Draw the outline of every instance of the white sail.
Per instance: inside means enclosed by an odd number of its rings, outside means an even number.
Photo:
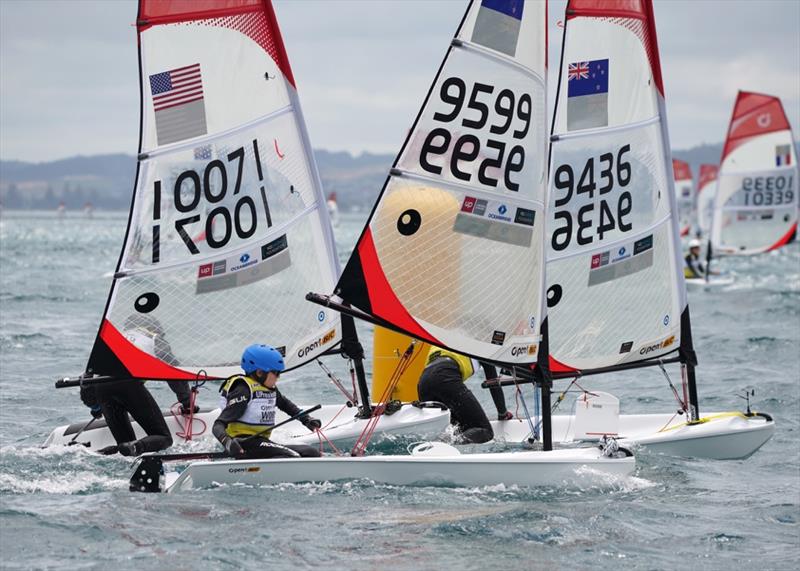
[[[87,369],[90,373],[139,378],[192,378],[199,368],[213,376],[238,363],[243,347],[256,341],[283,347],[289,369],[304,363],[338,343],[342,333],[338,314],[306,303],[301,292],[334,287],[338,267],[329,220],[291,71],[271,5],[261,0],[221,0],[198,2],[142,0],[137,23],[140,49],[141,123],[139,163],[127,234],[102,324]]]
[[[571,0],[568,5],[552,138],[548,221],[549,247],[547,257],[549,341],[551,368],[555,373],[598,369],[662,357],[677,350],[682,342],[682,318],[686,305],[667,129],[663,88],[651,2]]]
[[[798,176],[797,157],[791,129],[779,98],[756,93],[739,92],[734,108],[721,160],[718,188],[714,206],[712,241],[714,250],[726,254],[755,254],[779,248],[794,239],[797,230],[798,210]]]
[[[700,167],[697,198],[697,224],[702,236],[706,236],[710,233],[713,214],[713,208],[717,187],[718,165],[702,164]]]
[[[484,0],[471,3],[362,234],[335,290],[338,296],[379,322],[417,338],[479,358],[513,364],[536,363],[542,317],[544,210],[546,183],[546,3],[515,0]]]
[[[696,217],[695,202],[695,189],[690,165],[686,162],[677,159],[673,159],[673,167],[674,185],[678,209],[678,225],[681,236],[688,236],[691,230],[692,224]]]

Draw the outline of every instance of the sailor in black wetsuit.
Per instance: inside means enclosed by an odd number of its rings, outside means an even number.
[[[485,412],[476,398],[465,385],[465,381],[474,373],[471,359],[463,355],[432,346],[428,355],[427,364],[418,383],[419,400],[443,402],[451,411],[451,423],[456,427],[456,438],[459,443],[483,443],[493,439],[493,430]],[[500,387],[494,387],[491,391],[498,414],[498,420],[510,420],[513,416],[506,408],[504,396]],[[481,363],[487,378],[492,379],[497,377],[496,369],[490,365]]]
[[[245,374],[232,376],[224,382],[220,390],[222,411],[213,426],[213,434],[223,445],[230,456],[237,458],[262,458],[319,457],[320,451],[312,446],[299,444],[283,445],[269,440],[271,428],[275,423],[276,408],[292,416],[301,412],[297,406],[279,392],[276,386],[280,374],[285,368],[282,354],[272,347],[265,345],[250,345],[243,353],[241,365]],[[304,414],[299,420],[311,431],[321,429],[321,421]]]
[[[143,453],[162,450],[172,445],[172,437],[160,408],[142,380],[122,380],[82,386],[80,393],[81,399],[91,410],[95,418],[103,416],[117,444],[98,450],[102,454],[119,453],[126,456],[137,456]],[[125,336],[132,344],[170,365],[179,365],[157,319],[147,315],[132,315],[126,321],[123,328]],[[176,394],[181,406],[181,414],[189,414],[191,395],[187,381],[168,381],[169,388]],[[137,440],[128,414],[141,426],[147,436]],[[195,405],[194,412],[200,410]]]

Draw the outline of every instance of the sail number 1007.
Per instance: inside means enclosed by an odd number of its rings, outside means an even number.
[[[583,166],[576,171],[570,164],[563,164],[557,167],[553,181],[555,201],[554,225],[551,240],[552,250],[561,251],[569,247],[574,237],[577,244],[581,246],[592,244],[596,236],[601,242],[607,232],[617,229],[625,233],[632,229],[632,223],[628,220],[632,209],[632,197],[630,192],[626,190],[621,192],[615,197],[609,193],[617,187],[623,188],[629,185],[631,178],[631,164],[624,157],[631,149],[627,143],[615,153],[603,153],[596,159],[590,156]],[[583,194],[591,201],[578,208],[575,216],[571,209],[566,208],[573,199],[581,198]],[[599,171],[597,181],[595,176],[596,166]]]

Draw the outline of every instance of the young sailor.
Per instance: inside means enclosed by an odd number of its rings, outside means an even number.
[[[701,241],[695,238],[689,242],[689,252],[684,259],[684,276],[688,279],[701,278],[705,276],[705,269],[704,265],[700,260]]]
[[[117,444],[98,450],[103,455],[118,453],[126,456],[137,456],[143,453],[162,450],[172,445],[172,437],[160,408],[143,381],[126,379],[81,386],[80,398],[91,411],[94,418],[103,417]],[[126,338],[137,347],[171,365],[179,365],[165,336],[159,320],[147,315],[131,315],[126,319],[123,329]],[[187,381],[168,381],[168,385],[178,398],[181,414],[188,414],[191,404],[191,394]],[[129,415],[141,426],[147,436],[137,440]],[[194,413],[200,409],[195,405]]]
[[[432,346],[428,354],[427,363],[418,383],[419,399],[425,401],[440,401],[451,410],[451,423],[456,427],[456,437],[459,443],[483,443],[493,439],[493,431],[485,412],[476,398],[465,385],[465,381],[475,372],[470,358],[457,353]],[[491,391],[500,420],[509,420],[512,416],[506,409],[502,389],[496,387]],[[490,365],[481,363],[488,379],[496,377],[496,370]]]
[[[256,344],[246,348],[242,355],[241,366],[245,374],[232,376],[224,382],[220,390],[222,411],[213,426],[213,434],[223,445],[230,456],[237,458],[263,458],[316,457],[321,455],[317,448],[307,445],[281,445],[270,440],[270,429],[275,423],[276,408],[292,416],[301,412],[299,408],[275,388],[280,375],[285,368],[283,357],[280,352],[271,346]],[[311,431],[321,429],[321,421],[304,414],[299,420]]]

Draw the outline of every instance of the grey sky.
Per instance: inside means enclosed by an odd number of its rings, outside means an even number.
[[[135,27],[136,2],[129,0],[96,1],[0,0],[0,158],[37,161],[108,152],[136,152],[139,98]],[[314,146],[331,150],[397,152],[467,4],[465,0],[427,1],[337,1],[276,1],[276,8]],[[800,0],[656,0],[655,9],[665,80],[671,140],[675,149],[723,140],[737,88],[781,96],[797,137],[800,119]],[[557,22],[563,19],[564,0],[549,3],[551,69],[557,69],[561,35]]]

